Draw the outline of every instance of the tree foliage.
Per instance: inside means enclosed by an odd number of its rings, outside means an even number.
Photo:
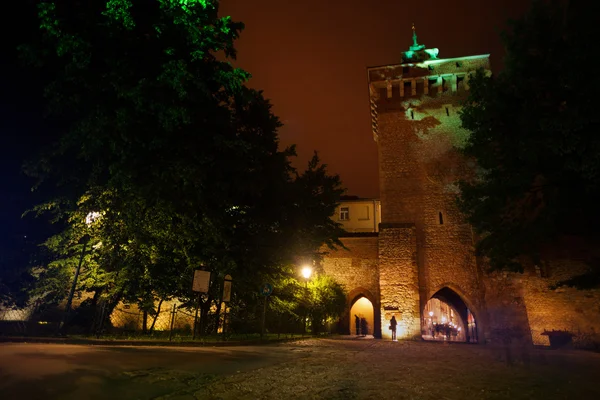
[[[234,277],[236,291],[253,291],[264,281],[279,278],[282,268],[293,263],[297,255],[313,255],[322,244],[339,245],[340,227],[329,219],[343,190],[338,176],[331,176],[315,154],[305,171],[299,172],[289,163],[295,148],[280,149],[277,131],[281,124],[261,92],[245,87],[249,74],[226,61],[235,58],[234,42],[244,25],[218,15],[218,0],[95,0],[74,3],[66,0],[39,0],[40,39],[22,47],[24,57],[53,76],[46,89],[50,116],[62,126],[63,134],[54,147],[28,167],[29,174],[37,178],[37,185],[57,185],[56,196],[35,209],[37,213],[52,213],[55,221],[66,228],[44,243],[56,256],[43,272],[38,294],[57,300],[64,298],[68,284],[64,274],[72,270],[85,244],[84,269],[78,290],[99,293],[112,304],[119,300],[136,301],[141,308],[150,311],[156,301],[177,297],[192,304],[191,279],[196,267],[212,271],[213,284],[201,307],[204,314],[219,300],[222,279],[227,273]],[[90,224],[84,223],[91,212],[99,216]]]
[[[496,76],[487,76],[481,71],[470,80],[470,94],[461,114],[463,126],[472,132],[463,153],[476,161],[479,169],[472,178],[461,183],[460,207],[479,236],[477,248],[479,254],[489,257],[492,267],[522,270],[522,257],[526,256],[537,264],[545,257],[552,257],[552,249],[564,245],[564,238],[575,238],[589,249],[597,244],[600,213],[597,206],[600,193],[600,147],[598,101],[599,81],[583,73],[599,56],[589,45],[594,27],[591,14],[573,4],[569,6],[537,1],[529,13],[511,24],[511,29],[502,36],[506,48],[505,69]]]

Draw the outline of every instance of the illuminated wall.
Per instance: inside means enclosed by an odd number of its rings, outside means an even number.
[[[374,311],[373,304],[366,297],[360,297],[353,305],[350,311],[349,331],[353,334],[357,333],[356,332],[355,316],[366,319],[368,327],[368,334],[371,335],[373,334],[374,320]]]
[[[350,249],[331,252],[323,261],[326,272],[343,284],[348,293],[348,312],[342,325],[352,327],[349,317],[353,300],[368,292],[375,309],[373,322],[380,327],[382,338],[390,338],[389,319],[396,316],[398,338],[420,338],[429,312],[428,301],[448,287],[461,300],[450,302],[464,304],[465,317],[455,324],[463,331],[467,328],[477,330],[468,334],[470,341],[503,343],[508,331],[516,334],[511,340],[525,343],[550,344],[545,331],[566,330],[585,338],[595,335],[600,340],[600,290],[550,289],[551,285],[572,275],[578,268],[576,260],[581,254],[571,255],[551,265],[552,275],[545,276],[531,266],[524,274],[490,273],[474,255],[474,237],[470,226],[463,221],[455,205],[456,181],[469,175],[476,166],[462,157],[459,151],[469,134],[462,128],[459,115],[461,102],[465,100],[469,89],[469,75],[480,68],[490,73],[489,54],[440,60],[437,49],[428,49],[418,43],[414,33],[412,47],[401,55],[403,63],[367,68],[373,136],[378,145],[381,213],[378,238],[355,238]],[[465,326],[464,318],[471,320],[469,327]]]
[[[335,222],[340,223],[345,231],[351,233],[369,233],[378,232],[381,219],[381,212],[380,201],[376,199],[358,199],[356,200],[343,200],[337,208],[335,214],[331,217]]]
[[[459,109],[468,88],[469,74],[480,68],[489,69],[488,55],[447,59],[438,59],[425,51],[423,46],[416,44],[410,54],[405,54],[404,63],[368,69],[374,137],[379,148],[379,171],[382,218],[380,230],[380,286],[383,327],[394,313],[399,323],[398,337],[421,337],[421,310],[434,293],[446,285],[457,287],[477,307],[483,303],[480,288],[476,261],[472,251],[473,242],[470,227],[460,220],[454,201],[457,189],[454,182],[468,171],[468,167],[456,149],[468,135],[460,126]]]
[[[345,247],[334,250],[324,247],[320,251],[326,255],[320,263],[324,273],[332,277],[343,286],[347,296],[347,310],[340,320],[339,333],[349,334],[355,331],[349,329],[354,320],[351,311],[354,301],[362,297],[367,299],[374,305],[374,319],[372,324],[374,336],[379,337],[381,330],[380,320],[378,254],[379,240],[377,236],[370,235],[361,237],[346,237],[340,239]]]

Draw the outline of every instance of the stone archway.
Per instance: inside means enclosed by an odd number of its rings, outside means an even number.
[[[454,288],[444,285],[430,296],[421,313],[421,332],[423,340],[458,341],[460,342],[479,343],[479,333],[478,321],[475,316],[475,313],[463,296]]]
[[[372,315],[363,315],[369,320],[369,335],[372,335],[376,338],[381,338],[381,326],[380,315],[381,313],[378,299],[367,289],[360,287],[351,291],[347,296],[347,304],[345,316],[340,322],[341,332],[348,334],[355,334],[355,330],[353,308],[356,312],[355,306],[364,308],[372,307]]]
[[[350,311],[349,330],[351,334],[359,335],[356,329],[356,319],[359,318],[359,329],[363,329],[367,326],[367,333],[361,330],[360,334],[363,336],[368,335],[373,335],[374,321],[374,307],[371,301],[363,296],[354,301],[352,305]],[[367,324],[360,324],[363,319]]]

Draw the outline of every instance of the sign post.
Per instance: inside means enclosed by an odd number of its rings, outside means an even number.
[[[268,299],[271,294],[273,290],[273,286],[268,283],[265,283],[261,288],[261,294],[265,297],[264,302],[262,321],[261,334],[261,339],[262,341],[264,335],[265,329],[266,313],[267,309],[267,305]]]
[[[193,291],[198,293],[198,298],[195,313],[192,340],[196,340],[195,339],[197,328],[198,311],[200,306],[202,294],[208,292],[210,284],[210,278],[211,274],[210,271],[199,270],[195,270],[194,275],[192,289]]]
[[[224,279],[223,294],[222,301],[225,302],[229,302],[231,298],[232,281],[232,277],[230,275],[226,275]]]
[[[232,283],[232,279],[231,275],[226,275],[224,279],[224,283],[223,290],[222,300],[225,304],[225,309],[223,313],[223,333],[226,333],[227,317],[227,302],[229,302],[231,298]]]

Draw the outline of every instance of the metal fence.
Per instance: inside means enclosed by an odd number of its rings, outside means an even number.
[[[189,340],[201,336],[209,335],[228,338],[251,339],[261,333],[262,307],[251,307],[241,310],[230,310],[223,302],[221,310],[213,306],[207,315],[195,317],[196,312],[195,308],[189,308],[177,300],[157,302],[152,309],[144,311],[135,304],[119,303],[115,306],[103,301],[93,304],[91,297],[77,301],[67,318],[67,323],[63,326],[65,315],[64,307],[47,307],[40,304],[24,309],[0,309],[0,336],[60,336],[114,339],[134,339]],[[266,316],[266,334],[277,337],[304,335],[302,320],[292,316],[286,316],[269,312]]]
[[[182,307],[178,301],[164,301],[160,306],[145,312],[134,305],[120,303],[110,311],[108,302],[102,302],[93,308],[83,306],[75,307],[70,313],[67,325],[61,330],[64,314],[64,309],[56,308],[42,310],[34,307],[22,309],[0,309],[0,335],[7,336],[54,336],[60,333],[72,336],[81,335],[88,336],[121,338],[146,337],[170,339],[177,338],[193,338],[198,331],[195,327],[200,325],[209,326],[208,330],[223,333],[226,321],[225,316],[225,309],[220,315],[218,326],[215,330],[215,317],[214,312],[205,317],[206,321],[201,321],[200,315],[196,318],[195,311]]]
[[[130,306],[122,304],[114,308],[109,318],[110,323],[108,327],[104,326],[101,330],[102,334],[119,333],[127,334],[142,333],[156,335],[170,335],[187,336],[192,335],[195,321],[195,314],[191,311],[179,307],[173,303],[161,308],[158,312],[154,311],[145,313],[134,306]]]

